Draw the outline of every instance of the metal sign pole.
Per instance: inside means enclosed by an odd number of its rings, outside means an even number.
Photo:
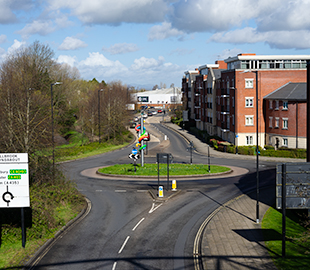
[[[22,247],[25,248],[26,237],[25,228],[25,222],[24,213],[24,209],[22,206],[21,211],[21,219],[22,235]]]
[[[169,154],[167,154],[167,192],[169,189]]]
[[[282,258],[285,258],[286,249],[285,247],[286,229],[286,165],[284,162],[282,165]]]
[[[141,149],[141,167],[145,166],[144,165],[144,150],[143,145],[144,147],[144,142],[145,141],[141,140],[141,147],[140,145]],[[140,131],[142,135],[144,127],[143,125],[145,123],[143,123],[144,121],[143,114],[141,116],[141,126],[140,126],[141,128]]]
[[[159,166],[159,156],[157,153],[157,158],[158,172],[158,189],[156,190],[159,190],[159,186],[160,182],[159,181],[160,177]]]

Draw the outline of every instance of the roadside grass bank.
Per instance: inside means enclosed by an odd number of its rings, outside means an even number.
[[[47,240],[53,238],[56,232],[58,231],[72,219],[78,215],[86,205],[84,197],[78,192],[74,183],[63,178],[51,182],[47,182],[42,184],[34,184],[30,186],[30,192],[31,208],[24,208],[25,214],[26,238],[25,248],[22,247],[21,218],[21,208],[6,208],[0,210],[1,229],[0,264],[0,269],[17,268],[21,268]]]
[[[270,255],[278,269],[288,270],[292,269],[296,270],[297,269],[304,270],[309,269],[310,261],[310,234],[309,219],[306,218],[306,215],[302,215],[303,211],[297,210],[286,210],[286,257],[282,259],[282,213],[271,206],[266,213],[262,221],[262,227],[264,234],[264,239]]]
[[[142,167],[138,164],[135,166],[132,164],[116,164],[116,165],[105,167],[98,170],[101,173],[108,174],[123,175],[154,176],[158,175],[158,164],[146,164]],[[176,175],[191,175],[212,174],[217,173],[226,172],[230,170],[230,168],[221,166],[213,165],[210,166],[210,174],[208,165],[200,164],[185,164],[173,163],[169,165],[169,173],[171,176]],[[167,175],[167,164],[160,164],[159,169],[160,175]],[[135,167],[136,167],[136,173],[135,171]]]
[[[25,248],[22,247],[21,216],[21,208],[0,208],[0,269],[21,269],[24,265],[46,241],[53,238],[57,232],[71,220],[75,218],[86,206],[85,197],[77,191],[75,183],[66,178],[56,165],[55,176],[52,176],[52,165],[51,161],[52,149],[44,149],[46,150],[36,152],[35,156],[29,164],[30,180],[30,208],[24,208],[25,214],[26,238]],[[58,162],[83,158],[112,151],[128,145],[132,140],[133,136],[130,131],[125,131],[122,136],[108,141],[102,140],[102,143],[94,142],[90,143],[86,138],[77,133],[73,134],[70,139],[70,143],[55,148],[55,161]]]

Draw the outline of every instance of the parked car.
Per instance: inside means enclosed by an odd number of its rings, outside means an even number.
[[[160,109],[159,108],[157,112],[159,113],[162,113],[162,110]]]
[[[153,114],[150,110],[148,113],[148,116],[153,116]]]
[[[156,111],[152,111],[152,114],[155,115],[158,113]]]
[[[135,128],[137,123],[132,120],[130,120],[129,124],[130,128]]]
[[[139,121],[139,118],[138,117],[134,117],[134,120],[132,121],[137,122]]]

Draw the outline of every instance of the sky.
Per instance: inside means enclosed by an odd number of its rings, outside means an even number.
[[[124,84],[138,88],[152,89],[154,85],[170,87],[173,83],[175,87],[181,87],[182,78],[185,72],[206,64],[213,64],[218,60],[223,60],[241,53],[255,53],[259,55],[310,55],[310,0],[142,0],[0,0],[0,63],[17,48],[29,45],[36,41],[49,45],[55,54],[55,60],[60,63],[66,63],[79,70],[81,79],[88,80],[96,79],[107,82],[120,81]]]

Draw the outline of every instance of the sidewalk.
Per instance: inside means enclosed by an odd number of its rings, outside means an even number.
[[[263,229],[261,229],[261,221],[265,213],[274,202],[275,198],[275,191],[271,188],[264,190],[261,194],[265,197],[260,200],[259,206],[260,214],[260,223],[256,224],[256,204],[255,193],[247,195],[243,195],[220,207],[215,215],[211,217],[204,230],[201,242],[201,258],[203,269],[240,270],[244,270],[255,269],[259,270],[264,269],[277,269],[273,263],[264,244],[263,235]]]

